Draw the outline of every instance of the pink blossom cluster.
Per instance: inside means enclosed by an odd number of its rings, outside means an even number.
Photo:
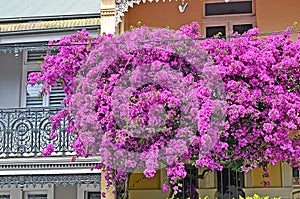
[[[54,132],[62,118],[66,117],[70,120],[68,131],[79,136],[72,146],[80,156],[101,155],[102,161],[97,168],[106,168],[105,177],[110,185],[126,181],[127,173],[141,167],[146,177],[153,177],[158,169],[163,165],[167,167],[167,181],[163,186],[164,191],[172,187],[174,192],[178,191],[177,181],[186,176],[184,164],[188,162],[198,167],[205,167],[211,170],[227,167],[246,172],[260,166],[266,168],[268,164],[274,165],[279,161],[287,161],[293,166],[297,166],[300,158],[300,142],[299,138],[289,139],[289,131],[300,129],[300,41],[292,41],[290,28],[281,34],[276,34],[266,37],[258,36],[259,30],[255,28],[242,35],[237,35],[228,41],[224,39],[208,39],[201,41],[190,39],[199,37],[199,24],[195,21],[193,24],[184,26],[176,32],[165,29],[150,30],[146,27],[134,29],[119,36],[105,36],[93,38],[83,31],[54,42],[58,47],[58,54],[46,56],[41,73],[30,75],[30,84],[43,82],[43,92],[53,86],[61,83],[68,97],[64,100],[68,107],[51,118]],[[53,146],[48,146],[43,153],[50,156]]]
[[[221,137],[221,141],[228,143],[228,149],[214,154],[214,157],[225,166],[236,168],[246,172],[253,168],[260,166],[264,167],[268,164],[274,165],[279,161],[288,161],[294,166],[298,164],[300,153],[299,139],[290,140],[289,135],[289,131],[299,129],[300,125],[300,92],[299,88],[300,78],[300,58],[299,53],[300,41],[295,42],[290,39],[291,29],[288,28],[283,34],[276,34],[266,37],[258,37],[259,29],[252,29],[240,36],[235,37],[228,41],[224,39],[208,39],[200,43],[209,53],[217,64],[223,80],[226,91],[227,109],[226,130]]]
[[[145,26],[112,38],[99,44],[97,49],[91,52],[86,63],[81,69],[78,76],[80,81],[72,97],[71,102],[74,119],[74,127],[91,154],[100,154],[106,170],[107,179],[111,185],[116,180],[124,180],[124,173],[132,172],[136,168],[143,170],[145,176],[151,178],[155,175],[156,171],[164,165],[167,166],[169,183],[175,185],[180,179],[185,177],[184,163],[189,160],[201,162],[200,150],[205,157],[220,139],[203,140],[210,136],[210,129],[215,135],[219,133],[212,130],[210,120],[214,111],[215,104],[211,97],[212,89],[206,86],[207,80],[203,72],[208,71],[213,74],[208,68],[213,66],[206,53],[197,41],[179,41],[187,39],[185,35],[165,29],[155,29],[151,31]],[[171,38],[180,42],[170,43],[159,42]],[[219,162],[213,164],[220,168]],[[147,38],[151,42],[144,42]]]

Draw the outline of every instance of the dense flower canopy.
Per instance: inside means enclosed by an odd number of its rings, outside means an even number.
[[[175,184],[186,175],[184,164],[188,162],[197,167],[205,167],[211,170],[227,167],[242,171],[246,171],[259,166],[265,167],[269,164],[275,164],[279,161],[286,161],[297,167],[300,154],[300,142],[298,138],[290,139],[289,134],[290,130],[297,130],[300,126],[300,42],[290,40],[291,29],[287,29],[284,33],[263,37],[258,37],[258,29],[252,29],[242,35],[237,35],[229,40],[213,38],[199,41],[198,23],[184,26],[176,32],[165,29],[150,30],[146,27],[134,29],[119,36],[104,36],[93,38],[84,30],[54,43],[60,45],[58,54],[46,56],[41,73],[31,74],[29,84],[43,81],[45,94],[50,87],[61,83],[67,95],[65,102],[68,106],[51,118],[53,123],[53,137],[62,117],[71,119],[68,130],[78,136],[72,145],[79,156],[86,156],[100,154],[102,158],[99,168],[107,168],[106,177],[109,183],[125,180],[127,172],[131,172],[137,167],[143,170],[146,177],[152,177],[160,167],[166,166],[168,183]],[[49,147],[43,152],[48,156],[54,147]],[[69,44],[86,44],[84,45],[67,45]],[[169,187],[165,184],[164,189]]]

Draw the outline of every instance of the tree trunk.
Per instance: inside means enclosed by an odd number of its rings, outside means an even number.
[[[131,175],[132,174],[128,173],[126,178],[125,182],[117,182],[115,185],[115,199],[128,199],[129,197],[128,193],[129,183],[129,179]]]

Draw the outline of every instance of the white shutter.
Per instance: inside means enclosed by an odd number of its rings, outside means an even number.
[[[43,107],[43,97],[35,97],[29,96],[28,91],[26,94],[26,107],[31,108]]]
[[[25,102],[26,107],[30,108],[34,108],[43,107],[44,105],[44,98],[38,94],[40,92],[41,86],[36,85],[32,87],[31,85],[26,85],[26,104]],[[30,90],[32,90],[35,89],[36,91],[34,95],[32,94],[30,94]],[[36,71],[31,71],[27,73],[27,80],[29,75],[32,72],[38,72]]]
[[[52,87],[49,95],[49,106],[53,107],[62,106],[63,106],[62,101],[65,97],[66,96],[61,86],[57,86],[59,87]]]

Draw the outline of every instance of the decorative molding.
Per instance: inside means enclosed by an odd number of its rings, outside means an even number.
[[[57,169],[89,169],[96,166],[99,163],[97,162],[70,162],[68,163],[35,163],[17,164],[1,164],[0,167],[0,171],[3,170],[43,170],[52,169],[50,170]]]
[[[116,12],[116,10],[114,9],[102,9],[101,12],[101,17],[108,17],[115,16]]]
[[[82,184],[91,185],[98,186],[96,185],[101,185],[101,174],[99,173],[100,174],[95,174],[63,175],[18,175],[12,176],[14,175],[6,176],[0,176],[0,188],[2,188],[6,186],[9,188],[13,185],[14,185],[21,188],[28,187],[31,185],[34,187],[38,185],[42,187],[47,185],[50,187],[53,183],[55,186],[64,185],[62,186],[72,185],[72,186],[77,184],[77,185],[81,186]]]
[[[19,57],[19,53],[25,50],[30,51],[44,51],[48,49],[49,49],[47,43],[32,43],[28,44],[0,44],[0,52],[14,54],[17,59]]]

